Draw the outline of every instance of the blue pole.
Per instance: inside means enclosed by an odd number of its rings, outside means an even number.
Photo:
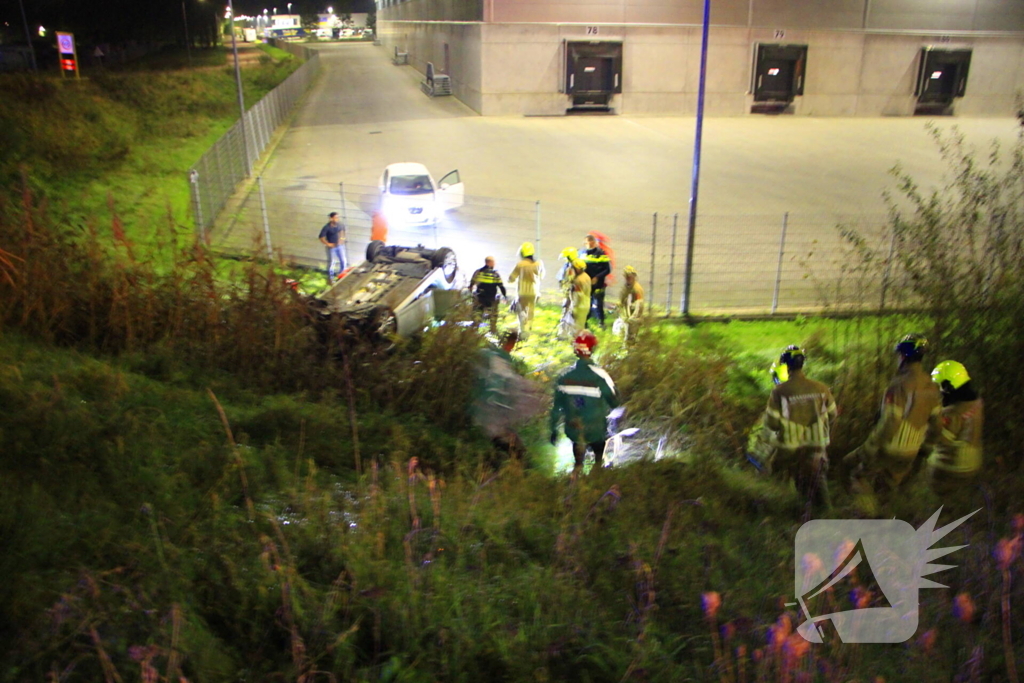
[[[697,214],[701,153],[706,79],[709,32],[710,6],[710,0],[704,0],[704,10],[702,44],[696,124],[691,191],[689,207],[689,219],[687,243],[686,262],[683,297],[681,307],[684,317],[690,314],[693,257]]]

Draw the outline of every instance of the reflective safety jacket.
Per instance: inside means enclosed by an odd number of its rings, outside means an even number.
[[[619,311],[620,317],[627,321],[636,320],[643,317],[644,309],[644,290],[637,280],[630,288],[628,283],[623,285],[622,291],[620,295],[620,306]]]
[[[570,295],[571,308],[575,315],[581,315],[586,316],[591,306],[591,299],[592,287],[591,278],[584,272],[574,278]]]
[[[527,298],[536,297],[539,289],[540,280],[544,277],[545,273],[543,262],[527,258],[523,258],[516,266],[509,277],[509,283],[515,283],[518,279],[518,285],[517,292],[519,297]]]
[[[928,435],[929,427],[937,424],[941,408],[941,395],[939,387],[923,369],[919,362],[912,362],[905,365],[894,378],[884,395],[881,408],[881,417],[871,437],[884,454],[900,458],[914,458]]]
[[[607,437],[607,418],[611,410],[619,405],[614,382],[608,374],[589,359],[579,358],[576,363],[561,374],[556,381],[554,400],[550,416],[550,431],[556,431],[560,422],[564,420],[565,435],[575,443],[592,443],[605,441]]]
[[[776,433],[779,447],[793,450],[807,447],[824,449],[830,442],[830,421],[836,417],[837,407],[829,389],[825,384],[808,378],[801,373],[794,371],[794,375],[787,381],[775,387],[770,395],[765,415],[765,427]]]
[[[940,431],[929,457],[929,465],[934,468],[958,475],[969,475],[977,473],[982,465],[983,400],[979,398],[972,401],[964,401],[944,407],[940,414]]]
[[[586,263],[586,272],[590,277],[593,283],[593,289],[600,290],[605,288],[605,279],[611,272],[611,261],[609,256],[599,247],[586,250],[580,258]]]
[[[503,296],[507,296],[505,288],[500,275],[495,269],[486,266],[475,271],[472,276],[470,283],[476,294],[478,300],[483,304],[489,305],[494,303],[498,290],[500,290]]]

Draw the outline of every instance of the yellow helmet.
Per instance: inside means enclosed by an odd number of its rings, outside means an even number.
[[[769,370],[769,373],[772,379],[773,383],[777,385],[782,383],[788,381],[788,368],[786,364],[776,360],[771,366]]]
[[[586,263],[582,260],[578,258],[574,258],[572,262],[572,266],[579,271],[586,271]]]
[[[623,271],[624,276],[637,276],[637,271],[635,267],[631,266],[626,266]]]
[[[520,253],[523,258],[535,255],[535,249],[533,244],[529,242],[524,242],[519,249]]]
[[[939,363],[933,370],[931,374],[932,380],[941,386],[947,381],[953,389],[958,389],[968,382],[970,378],[965,367],[957,361],[947,360]]]
[[[560,256],[565,259],[571,263],[578,255],[578,250],[572,247],[567,247],[561,251]]]

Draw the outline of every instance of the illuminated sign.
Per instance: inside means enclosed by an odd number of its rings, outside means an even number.
[[[942,71],[933,71],[930,77],[933,80],[940,79],[942,75]]]
[[[73,72],[77,78],[79,74],[74,37],[72,33],[56,32],[58,50],[60,54],[60,61],[59,63],[62,75],[66,72]]]
[[[777,68],[770,68],[768,71],[768,75],[771,76],[775,76],[779,75],[781,69]]]

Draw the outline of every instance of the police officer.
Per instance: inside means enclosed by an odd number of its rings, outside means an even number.
[[[474,296],[474,311],[478,316],[488,319],[492,334],[497,332],[497,312],[498,294],[500,290],[502,298],[508,296],[500,274],[495,269],[495,259],[489,255],[485,260],[485,266],[475,271],[470,279],[470,289]]]
[[[587,450],[594,452],[595,468],[601,469],[607,437],[607,419],[612,409],[619,405],[614,382],[608,374],[591,360],[592,353],[598,342],[594,334],[587,330],[582,330],[576,337],[573,348],[578,360],[559,376],[556,382],[554,401],[549,420],[552,446],[557,443],[559,424],[564,422],[564,433],[573,443],[573,451],[576,469],[582,468]]]
[[[830,427],[837,414],[837,407],[829,388],[823,383],[808,378],[803,370],[806,359],[806,352],[798,346],[790,345],[782,352],[778,362],[786,368],[785,379],[772,390],[765,413],[765,427],[775,433],[777,445],[772,470],[786,478],[792,477],[801,496],[813,505],[830,506],[826,475],[828,467],[827,447],[830,442]]]
[[[588,314],[587,321],[595,316],[602,328],[605,324],[605,318],[604,303],[606,287],[606,279],[611,273],[611,258],[600,246],[597,237],[593,234],[588,234],[585,238],[586,250],[581,257],[586,265],[586,272],[590,277],[592,283],[591,296],[591,310]]]

